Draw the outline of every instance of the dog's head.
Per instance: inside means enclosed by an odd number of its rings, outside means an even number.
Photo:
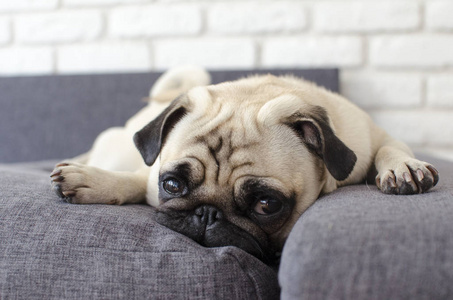
[[[157,168],[158,172],[151,172],[150,180],[155,183],[159,201],[158,212],[158,222],[193,239],[203,245],[210,247],[233,245],[240,248],[264,260],[269,260],[282,246],[290,230],[300,215],[319,197],[330,181],[347,179],[355,164],[357,156],[335,135],[326,108],[316,103],[323,103],[321,89],[302,81],[298,83],[296,79],[264,76],[204,87],[197,87],[176,99],[156,118],[135,135],[134,141],[146,164]]]

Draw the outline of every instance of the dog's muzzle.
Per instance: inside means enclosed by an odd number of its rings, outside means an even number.
[[[158,210],[157,215],[157,222],[171,229],[187,236],[203,246],[210,247],[235,246],[245,251],[266,262],[271,261],[273,256],[266,250],[268,245],[263,245],[256,240],[253,236],[237,226],[229,222],[225,217],[223,212],[215,207],[210,205],[202,205],[193,210],[189,211]]]

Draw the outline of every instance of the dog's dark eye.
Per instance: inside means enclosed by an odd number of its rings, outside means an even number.
[[[257,201],[253,209],[255,212],[261,215],[266,215],[273,214],[280,211],[283,205],[281,201],[276,199],[265,198],[258,201]]]
[[[184,193],[185,189],[185,184],[179,180],[175,178],[171,178],[164,180],[162,184],[163,189],[169,194],[176,196],[182,195]]]

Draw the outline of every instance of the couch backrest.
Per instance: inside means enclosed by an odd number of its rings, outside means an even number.
[[[149,90],[153,83],[161,74],[157,72],[133,74],[67,75],[0,78],[0,163],[69,158],[83,153],[87,151],[99,133],[109,127],[121,125],[145,104],[141,99],[148,96]],[[333,91],[338,91],[338,71],[334,69],[294,69],[286,70],[211,71],[213,83],[232,80],[255,73],[292,74],[311,80]]]

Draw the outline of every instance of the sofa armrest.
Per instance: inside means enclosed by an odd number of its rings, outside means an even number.
[[[445,299],[453,297],[453,163],[422,157],[436,166],[440,173],[440,182],[433,190],[425,194],[406,196],[385,195],[378,190],[374,184],[344,187],[320,199],[304,213],[293,229],[283,251],[279,274],[279,280],[282,290],[282,299]]]

